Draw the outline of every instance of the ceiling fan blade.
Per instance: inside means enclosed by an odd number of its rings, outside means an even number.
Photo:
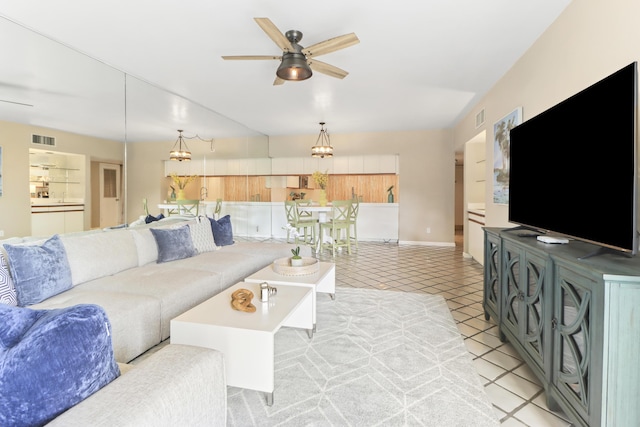
[[[291,52],[294,50],[292,44],[279,29],[273,23],[269,18],[253,18],[257,23],[263,30],[276,44],[282,51]]]
[[[276,85],[283,85],[285,82],[285,80],[278,77],[276,77],[273,83],[274,87]]]
[[[281,56],[265,55],[239,55],[235,56],[222,56],[222,59],[227,60],[281,60],[282,58]]]
[[[357,44],[360,42],[355,33],[348,34],[336,37],[323,41],[302,49],[302,52],[308,57],[323,55]]]
[[[309,59],[307,62],[314,72],[315,71],[337,78],[342,79],[348,75],[348,72],[337,67],[314,59]]]

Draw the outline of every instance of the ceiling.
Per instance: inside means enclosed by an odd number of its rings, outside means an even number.
[[[151,95],[152,90],[136,90],[133,83],[127,91],[127,113],[139,105],[150,126],[136,134],[134,139],[173,139],[177,126],[200,133],[202,128],[190,123],[193,109],[176,117],[176,98],[185,97],[203,113],[218,112],[222,120],[207,128],[205,138],[232,135],[245,127],[265,135],[317,134],[320,121],[325,121],[331,133],[451,128],[496,83],[569,4],[570,0],[515,1],[511,0],[432,0],[287,2],[272,0],[187,0],[117,0],[90,2],[83,0],[0,0],[0,15],[100,61],[102,69],[107,64],[169,93]],[[69,58],[47,45],[47,64],[66,63],[79,72],[67,75],[75,88],[49,88],[44,78],[35,76],[33,70],[20,70],[34,64],[34,47],[26,48],[14,43],[16,36],[1,26],[0,37],[4,52],[10,51],[13,59],[0,65],[0,99],[35,105],[30,107],[0,101],[0,119],[40,124],[33,116],[40,113],[44,123],[86,127],[88,133],[108,137],[113,121],[122,120],[120,101],[108,102],[110,91],[121,93],[121,74],[108,69],[98,81],[93,69],[76,56]],[[309,80],[273,86],[278,61],[223,61],[221,55],[281,55],[281,51],[252,18],[267,17],[283,32],[293,29],[303,32],[302,47],[354,31],[361,43],[318,58],[350,72],[342,81],[317,72]],[[89,115],[78,109],[72,117],[60,116],[78,107],[71,101],[62,108],[54,102],[39,101],[43,95],[68,99],[81,97],[102,100]]]

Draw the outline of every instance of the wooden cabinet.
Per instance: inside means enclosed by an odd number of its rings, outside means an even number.
[[[568,245],[548,245],[529,237],[520,237],[515,231],[485,228],[485,252],[483,305],[486,319],[493,318],[499,326],[501,338],[509,341],[545,387],[549,407],[562,409],[574,424],[584,426],[636,426],[640,417],[640,407],[637,403],[640,392],[640,371],[637,367],[640,350],[640,258],[610,253],[584,258],[598,249],[596,245],[572,240]]]

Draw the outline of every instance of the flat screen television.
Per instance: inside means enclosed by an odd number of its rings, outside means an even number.
[[[556,105],[510,130],[509,195],[508,217],[510,222],[544,233],[562,235],[589,242],[634,256],[638,249],[637,210],[636,109],[637,105],[637,63],[634,62]]]

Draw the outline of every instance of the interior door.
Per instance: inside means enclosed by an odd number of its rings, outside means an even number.
[[[122,205],[120,194],[121,168],[119,164],[100,163],[99,168],[100,192],[100,228],[113,226],[121,224],[122,220]]]

